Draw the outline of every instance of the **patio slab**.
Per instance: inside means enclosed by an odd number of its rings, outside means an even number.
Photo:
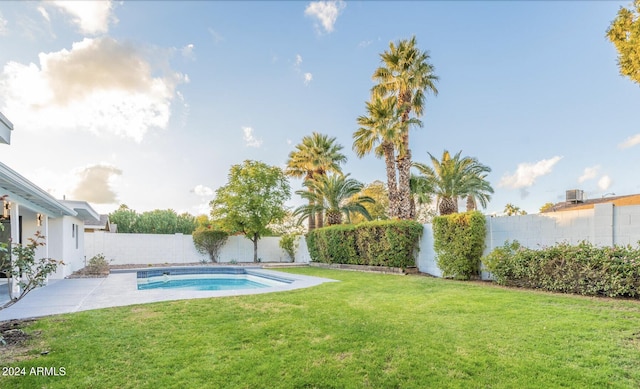
[[[165,301],[200,298],[206,298],[268,293],[299,289],[319,285],[326,282],[337,282],[330,279],[292,274],[263,269],[255,271],[293,280],[290,284],[265,288],[215,291],[194,291],[174,289],[137,290],[136,271],[125,273],[113,273],[104,278],[67,279],[51,280],[47,286],[35,289],[22,299],[10,307],[0,311],[0,321],[37,317],[111,307],[131,305]]]

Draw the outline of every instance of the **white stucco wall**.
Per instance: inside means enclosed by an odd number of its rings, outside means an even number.
[[[136,264],[143,265],[169,263],[194,263],[208,260],[208,256],[200,254],[196,249],[191,235],[177,234],[173,235],[163,234],[130,234],[98,232],[85,233],[85,253],[87,261],[96,254],[103,254],[107,260],[112,260],[111,265]],[[253,243],[248,239],[242,236],[230,236],[223,247],[219,257],[219,262],[253,262]],[[279,237],[264,237],[258,241],[258,257],[264,262],[289,262],[288,256],[279,246]],[[300,255],[300,261],[308,260],[308,253]],[[306,244],[303,249],[306,253]]]
[[[48,257],[54,259],[63,261],[65,265],[59,266],[57,270],[50,278],[55,279],[63,278],[84,267],[85,266],[84,233],[84,221],[67,215],[63,217],[53,218],[48,219],[49,248]],[[76,230],[74,233],[74,224]]]

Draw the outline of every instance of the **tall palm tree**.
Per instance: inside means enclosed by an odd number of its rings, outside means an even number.
[[[418,117],[422,115],[424,110],[424,100],[425,92],[431,92],[436,96],[438,92],[435,83],[439,78],[435,76],[433,65],[429,63],[430,57],[427,52],[423,52],[418,49],[415,36],[408,40],[402,40],[395,44],[391,42],[388,50],[381,54],[383,65],[376,70],[373,75],[373,80],[379,83],[371,89],[374,94],[382,96],[396,96],[398,108],[402,110],[400,119],[403,123],[408,121],[412,112]],[[398,169],[399,181],[398,186],[399,218],[404,219],[412,218],[411,198],[410,187],[411,151],[409,145],[409,135],[408,128],[398,134],[402,145],[398,155]]]
[[[355,213],[363,215],[367,220],[371,220],[371,216],[364,206],[365,203],[374,203],[374,200],[368,196],[353,196],[363,190],[363,184],[347,175],[332,174],[317,177],[316,179],[305,182],[306,190],[302,190],[295,192],[304,198],[309,200],[309,204],[300,206],[294,210],[293,215],[301,217],[301,220],[321,210],[326,212],[327,222],[329,226],[342,223],[344,214],[348,220],[351,213]]]
[[[451,157],[450,153],[445,150],[440,161],[429,153],[433,167],[418,163],[413,164],[423,176],[429,187],[433,188],[433,192],[437,197],[438,210],[441,215],[446,215],[458,212],[458,199],[471,197],[485,208],[494,190],[486,179],[487,174],[492,169],[482,164],[475,158],[467,157],[461,157],[461,151]]]
[[[341,173],[340,165],[346,161],[346,156],[340,152],[344,147],[336,143],[336,138],[315,132],[312,135],[303,137],[302,142],[295,146],[295,150],[290,153],[285,172],[288,175],[297,178],[304,178],[304,184],[313,180],[318,177],[326,175],[327,172]],[[308,229],[312,230],[317,227],[319,228],[323,226],[323,215],[321,210],[316,216],[312,214],[308,215]],[[308,199],[311,205],[312,199]]]
[[[389,216],[393,218],[399,216],[397,188],[396,150],[402,150],[401,135],[409,125],[421,125],[420,121],[414,118],[402,122],[400,118],[402,111],[398,107],[396,96],[383,97],[372,94],[371,101],[366,103],[367,115],[358,117],[357,121],[360,127],[353,135],[354,140],[353,149],[357,156],[361,158],[373,150],[377,157],[384,157],[386,167],[389,202]]]

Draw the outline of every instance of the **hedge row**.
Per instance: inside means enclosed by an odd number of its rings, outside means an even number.
[[[479,275],[480,261],[485,247],[486,225],[486,220],[482,213],[475,211],[435,217],[433,221],[434,235],[434,249],[437,255],[437,265],[442,271],[443,276],[462,280],[466,280]]]
[[[419,249],[419,241],[422,235],[423,226],[419,223],[414,221],[392,221],[377,221],[361,223],[356,225],[341,225],[323,228],[310,231],[306,237],[310,257],[314,262],[396,267],[404,268],[416,266],[415,257]]]
[[[640,247],[636,248],[629,246],[597,247],[585,241],[577,245],[562,243],[539,250],[525,248],[515,241],[495,249],[483,259],[483,263],[492,274],[496,282],[503,285],[540,289],[557,292],[596,296],[619,297],[631,297],[638,298],[640,294]]]

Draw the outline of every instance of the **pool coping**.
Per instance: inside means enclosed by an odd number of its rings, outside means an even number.
[[[0,321],[38,317],[112,307],[178,300],[238,296],[279,292],[306,288],[319,285],[328,282],[338,282],[337,280],[275,271],[258,267],[252,267],[252,271],[268,275],[294,280],[289,284],[280,285],[265,288],[212,291],[196,291],[173,289],[137,290],[137,269],[126,269],[127,271],[113,271],[105,278],[91,278],[61,279],[51,280],[47,286],[35,289],[22,299],[12,306],[0,311]]]

